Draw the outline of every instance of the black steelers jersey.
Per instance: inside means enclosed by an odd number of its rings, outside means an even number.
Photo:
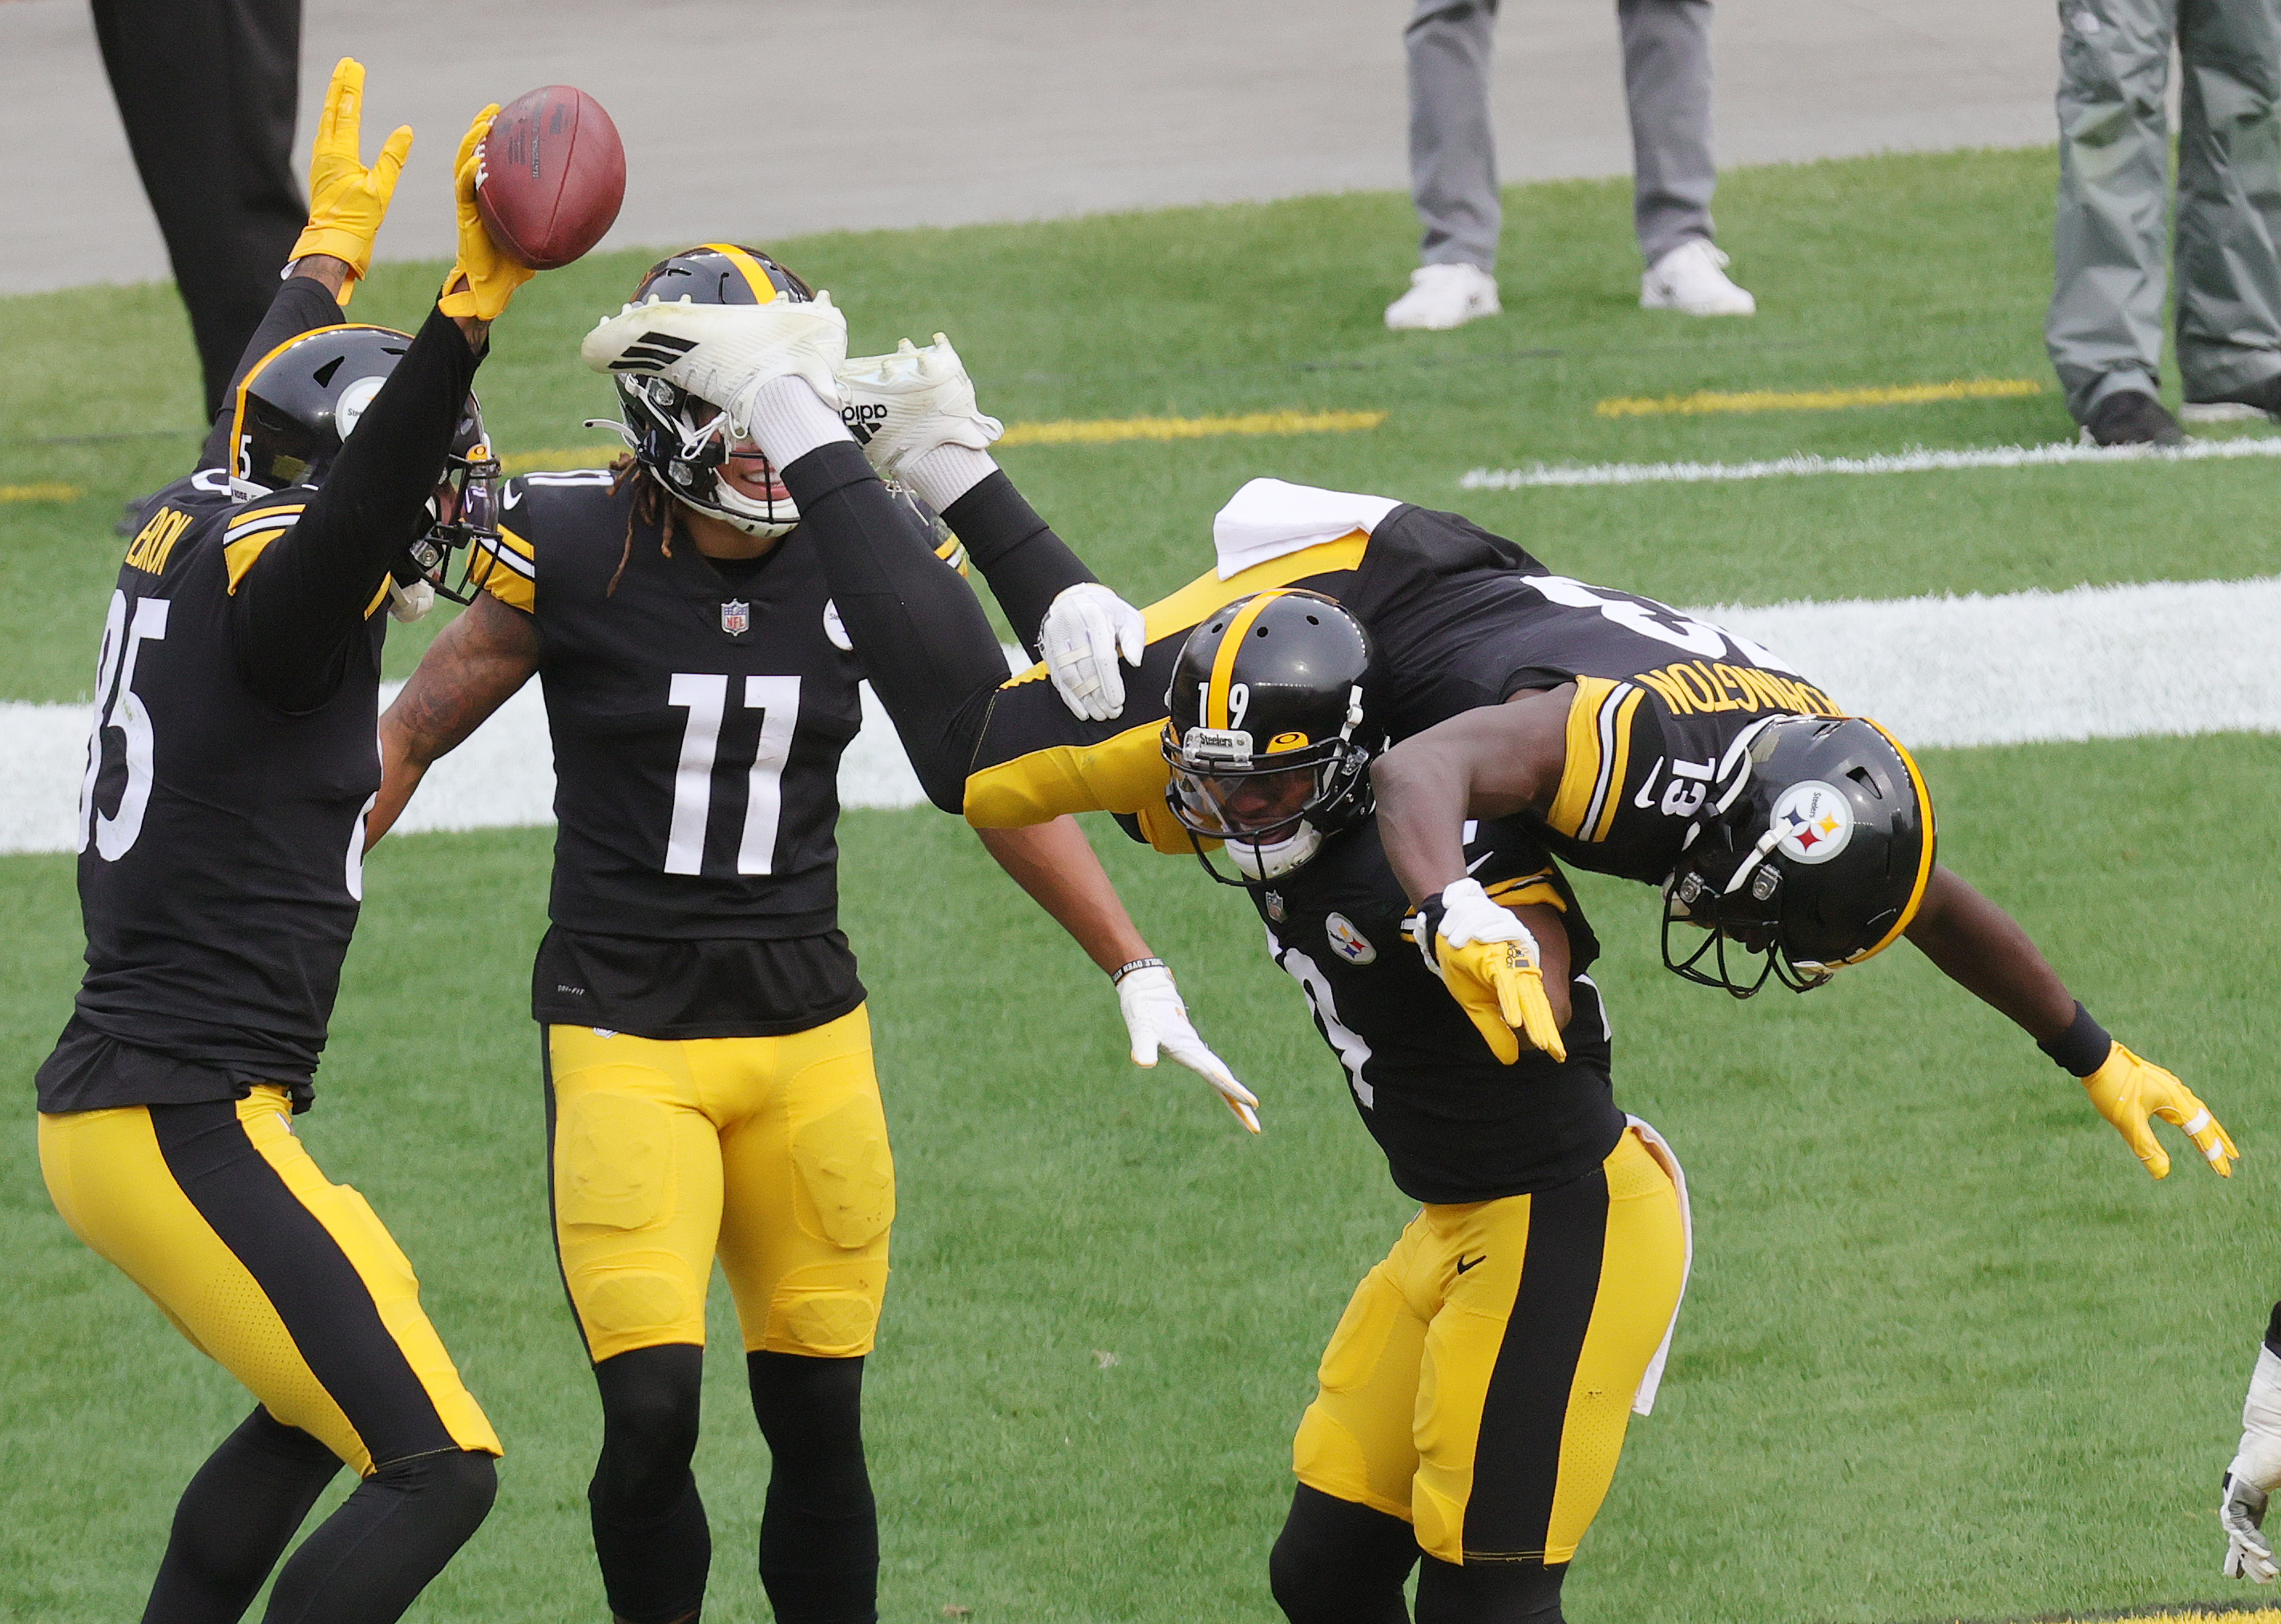
[[[535,1016],[664,1037],[752,1035],[800,1029],[847,1012],[863,997],[837,916],[838,765],[861,723],[862,663],[850,649],[809,537],[795,529],[754,566],[708,561],[684,534],[667,551],[658,525],[634,519],[637,480],[614,491],[610,473],[525,476],[506,487],[500,548],[479,557],[472,577],[502,601],[535,616],[555,766],[558,831],[550,910],[553,924],[533,979]],[[947,584],[965,590],[945,561]]]
[[[1213,571],[1145,610],[1148,643],[1141,669],[1125,677],[1125,714],[1112,723],[1089,723],[1070,715],[1039,667],[1008,682],[992,709],[967,783],[967,816],[980,827],[1025,824],[1064,812],[1099,809],[1137,816],[1141,831],[1163,850],[1187,853],[1190,839],[1163,806],[1167,771],[1160,746],[1167,682],[1187,631],[1219,606],[1268,587],[1303,587],[1334,599],[1364,621],[1378,647],[1364,703],[1395,743],[1455,715],[1528,690],[1580,684],[1569,730],[1567,776],[1539,832],[1557,855],[1581,866],[1656,883],[1665,878],[1697,816],[1735,784],[1751,728],[1775,715],[1839,713],[1830,698],[1757,644],[1646,599],[1554,575],[1522,549],[1457,515],[1404,505],[1364,532],[1306,547],[1225,578]]]
[[[329,700],[300,715],[280,710],[248,684],[231,619],[232,598],[256,560],[294,529],[313,492],[295,488],[247,501],[234,500],[221,469],[209,468],[165,489],[129,545],[105,615],[95,691],[96,717],[78,808],[78,879],[87,935],[87,971],[64,1041],[38,1074],[43,1110],[229,1098],[246,1078],[287,1082],[307,1096],[360,901],[363,825],[381,777],[375,728],[379,656],[386,618],[370,611]],[[137,1051],[123,1068],[115,1044]]]
[[[1505,819],[1470,827],[1465,851],[1472,871],[1496,901],[1510,906],[1544,902],[1563,910],[1570,941],[1573,1009],[1563,1063],[1524,1045],[1516,1063],[1504,1066],[1402,930],[1407,905],[1372,821],[1328,841],[1314,860],[1276,881],[1246,886],[1266,927],[1269,951],[1303,991],[1318,1027],[1340,1063],[1358,1112],[1388,1157],[1395,1184],[1415,1200],[1440,1203],[1481,1201],[1551,1187],[1592,1170],[1612,1151],[1626,1124],[1612,1096],[1609,1030],[1597,989],[1587,973],[1599,947],[1567,885],[1527,825]]]

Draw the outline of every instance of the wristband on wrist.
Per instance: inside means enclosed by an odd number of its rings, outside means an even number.
[[[2078,1079],[2090,1077],[2104,1065],[2114,1048],[2113,1039],[2077,1001],[2074,1018],[2067,1029],[2052,1039],[2039,1041],[2037,1047],[2059,1065]]]
[[[1150,956],[1133,960],[1123,964],[1110,973],[1110,978],[1113,986],[1120,983],[1129,975],[1142,969],[1152,968],[1169,968],[1161,958]]]

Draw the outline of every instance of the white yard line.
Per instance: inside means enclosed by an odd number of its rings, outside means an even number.
[[[1900,453],[1845,458],[1801,454],[1774,460],[1734,463],[1676,462],[1547,466],[1500,469],[1475,468],[1460,476],[1458,485],[1467,491],[1742,481],[1829,475],[1857,476],[2082,465],[2109,466],[2281,457],[2281,437],[2193,442],[2174,450],[2148,447],[2105,448],[2070,443],[1946,451],[1919,449]]]
[[[1770,646],[1845,705],[1877,717],[1910,745],[1929,747],[2229,731],[2281,732],[2281,689],[2275,629],[2281,626],[2281,576],[2241,581],[2140,584],[2011,594],[1718,607],[1689,612]],[[406,832],[548,824],[553,782],[544,711],[535,684],[515,697],[457,751],[433,768],[398,828]],[[89,718],[81,706],[0,704],[0,757],[12,764],[8,787],[0,793],[0,852],[70,851]],[[840,798],[849,807],[916,807],[924,798],[893,731],[866,685],[864,730],[842,760]]]

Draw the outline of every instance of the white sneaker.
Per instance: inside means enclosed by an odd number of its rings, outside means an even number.
[[[848,359],[838,368],[837,378],[842,401],[841,415],[874,468],[884,476],[895,478],[907,460],[947,444],[983,452],[1004,432],[1002,423],[979,411],[972,380],[944,334],[937,333],[932,344],[921,350],[904,338],[893,354]]]
[[[1468,262],[1423,265],[1411,274],[1411,289],[1385,310],[1385,324],[1392,329],[1449,329],[1481,317],[1502,313],[1496,282],[1488,272]]]
[[[1643,277],[1640,304],[1645,309],[1673,309],[1695,316],[1752,315],[1757,308],[1753,296],[1730,280],[1724,272],[1729,257],[1705,239],[1691,239],[1660,257]]]
[[[805,378],[827,405],[839,404],[836,369],[846,358],[846,320],[823,292],[809,303],[777,298],[759,305],[716,305],[651,299],[601,321],[582,341],[581,358],[597,372],[661,376],[696,398],[723,408],[731,439],[748,437],[753,400],[764,383],[793,375]]]

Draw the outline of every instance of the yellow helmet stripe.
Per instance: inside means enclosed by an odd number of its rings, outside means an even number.
[[[1203,709],[1205,725],[1222,730],[1232,728],[1230,705],[1233,669],[1241,640],[1270,600],[1289,594],[1280,589],[1262,592],[1242,604],[1234,615],[1216,652]]]
[[[1876,944],[1844,961],[1849,964],[1861,963],[1881,952],[1901,936],[1916,916],[1925,893],[1935,862],[1936,849],[1933,806],[1921,772],[1906,747],[1882,724],[1866,716],[1860,718],[1878,731],[1894,749],[1906,767],[1916,799],[1923,832],[1920,860],[1911,894],[1895,924]]]
[[[363,329],[384,333],[399,337],[407,336],[398,330],[367,323],[341,323],[305,330],[282,342],[267,353],[247,371],[235,391],[230,443],[227,452],[227,471],[232,477],[238,474],[238,459],[244,443],[246,406],[250,385],[271,362],[290,348],[311,337],[328,332]]]
[[[728,244],[714,243],[700,245],[700,251],[713,251],[721,254],[737,267],[750,285],[758,304],[767,304],[776,298],[777,289],[761,262],[741,246]]]

